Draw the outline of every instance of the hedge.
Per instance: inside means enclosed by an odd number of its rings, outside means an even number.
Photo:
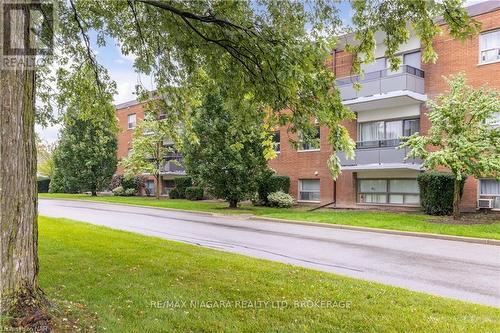
[[[419,185],[420,191],[421,205],[426,213],[432,215],[450,215],[453,211],[454,176],[450,173],[428,172],[430,173],[422,173],[417,176],[417,180]],[[461,185],[461,193],[463,193],[463,186],[465,181],[463,181]]]
[[[47,193],[49,192],[50,180],[48,177],[47,179],[43,179],[37,180],[38,189],[38,193]]]
[[[281,176],[273,174],[266,174],[259,182],[258,191],[258,195],[260,204],[267,205],[269,204],[268,198],[269,194],[280,191],[285,193],[289,193],[290,183],[290,178],[287,176]]]
[[[203,188],[199,187],[191,186],[192,187],[187,187],[185,191],[185,195],[186,199],[191,200],[202,200],[203,198],[204,193]]]
[[[180,195],[178,190],[175,188],[174,188],[169,191],[168,195],[170,199],[180,199]]]
[[[191,177],[179,177],[174,179],[175,185],[179,195],[179,198],[186,198],[186,193],[185,193],[187,188],[192,186],[192,181]]]

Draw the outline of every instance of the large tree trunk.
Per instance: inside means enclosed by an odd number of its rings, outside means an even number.
[[[160,199],[161,189],[161,177],[162,176],[158,175],[154,178],[156,178],[156,199],[158,200]]]
[[[454,220],[456,220],[460,219],[460,206],[462,194],[461,192],[462,181],[458,180],[455,177],[454,186],[453,209],[453,216]]]
[[[232,208],[237,208],[238,201],[236,200],[231,200],[233,199],[229,200],[229,207]]]
[[[38,236],[37,213],[36,172],[36,153],[34,128],[35,104],[35,71],[22,67],[14,70],[3,67],[0,71],[0,182],[0,313],[11,312],[14,301],[21,297],[25,300],[39,294],[38,279]],[[13,11],[11,15],[13,24],[11,26],[14,45],[22,45],[23,36],[22,15],[19,11]]]

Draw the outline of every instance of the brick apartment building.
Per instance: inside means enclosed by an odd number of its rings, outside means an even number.
[[[365,74],[360,91],[356,91],[351,84],[358,79],[350,76],[351,56],[342,49],[342,42],[333,52],[329,64],[337,79],[336,86],[340,91],[344,104],[357,114],[357,121],[345,122],[346,127],[357,143],[355,160],[346,160],[342,153],[338,153],[343,167],[342,173],[335,183],[332,179],[327,168],[327,160],[331,153],[331,148],[327,142],[328,128],[318,127],[319,146],[302,145],[296,150],[288,141],[294,136],[283,126],[274,135],[279,155],[268,163],[278,174],[290,176],[291,182],[290,192],[299,202],[331,205],[340,208],[371,208],[416,209],[421,205],[416,177],[423,170],[420,160],[405,160],[406,151],[394,148],[399,145],[399,137],[410,135],[416,132],[425,133],[429,127],[425,102],[446,91],[447,87],[442,77],[464,71],[470,85],[477,87],[484,85],[500,90],[500,1],[490,1],[468,7],[469,14],[482,23],[481,34],[465,41],[454,40],[447,33],[446,25],[442,24],[443,34],[434,40],[433,45],[439,57],[435,64],[421,63],[421,46],[419,40],[414,36],[400,48],[399,54],[403,64],[397,72],[389,70],[384,55],[383,34],[377,34],[376,61],[362,66]],[[469,177],[465,185],[462,209],[470,211],[475,210],[479,198],[493,199],[494,208],[500,209],[500,183],[493,179],[474,179]],[[126,156],[130,147],[133,125],[145,116],[141,106],[136,101],[117,105],[117,113],[122,130],[119,136],[118,157]],[[172,178],[184,173],[182,169],[172,172],[167,163],[163,181],[164,194],[173,186]],[[495,123],[500,125],[500,116]],[[147,185],[154,188],[154,182]],[[349,36],[345,36],[344,41],[348,41]]]
[[[116,105],[116,112],[120,130],[118,136],[118,147],[117,154],[119,159],[125,158],[129,153],[132,147],[133,134],[137,123],[144,119],[145,113],[142,103],[135,101],[128,102]],[[182,164],[182,156],[178,153],[174,151],[165,155],[165,163],[161,175],[161,195],[167,196],[170,190],[175,187],[174,178],[186,175]],[[145,185],[149,190],[153,196],[156,191],[155,181],[153,177],[149,177]],[[122,166],[118,165],[117,174],[123,174],[124,170]],[[173,146],[173,143],[165,139],[163,143],[166,146]]]

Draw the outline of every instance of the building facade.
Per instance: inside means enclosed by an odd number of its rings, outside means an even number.
[[[480,34],[465,41],[459,41],[450,37],[445,24],[440,25],[444,33],[433,41],[433,45],[439,57],[435,64],[421,63],[421,42],[414,36],[400,48],[398,55],[401,59],[402,66],[396,71],[391,71],[384,55],[383,34],[377,34],[376,59],[373,63],[363,65],[364,79],[351,75],[351,56],[340,47],[332,52],[332,57],[328,65],[337,77],[336,84],[344,104],[356,113],[356,120],[344,123],[356,143],[356,156],[354,160],[347,160],[342,152],[338,153],[344,171],[334,183],[325,164],[332,150],[327,142],[328,128],[318,128],[320,145],[316,147],[308,146],[295,149],[288,143],[290,138],[297,139],[283,126],[275,136],[280,141],[278,157],[268,163],[277,173],[291,177],[291,193],[299,202],[321,204],[345,208],[362,208],[417,209],[421,206],[416,176],[423,171],[421,161],[414,159],[405,159],[407,151],[403,149],[396,149],[400,142],[399,137],[411,135],[416,132],[426,133],[430,126],[425,105],[427,100],[445,92],[447,88],[443,76],[464,72],[470,85],[478,87],[483,85],[500,90],[500,2],[492,1],[468,7],[470,15],[482,24]],[[470,212],[477,208],[479,198],[490,199],[494,208],[500,209],[500,183],[493,179],[475,179],[470,176],[465,185],[462,209]],[[359,82],[363,85],[359,91],[353,88],[353,82]]]
[[[119,126],[117,155],[119,160],[127,157],[132,148],[133,133],[137,123],[143,120],[145,116],[144,104],[137,101],[128,102],[116,105],[116,113],[118,120]],[[168,196],[169,191],[175,187],[174,179],[181,176],[185,176],[185,171],[182,165],[182,156],[173,149],[164,158],[164,164],[162,168],[161,179],[161,191],[160,195]],[[154,176],[144,175],[148,178],[145,185],[151,195],[155,195],[157,189]],[[173,142],[166,139],[162,143],[164,146],[173,148]],[[123,174],[125,170],[119,165],[117,170],[117,174]]]
[[[433,45],[439,57],[435,64],[421,62],[421,44],[414,35],[398,52],[402,65],[397,71],[391,71],[384,56],[383,34],[377,34],[376,59],[373,63],[363,65],[364,79],[351,75],[351,56],[340,47],[333,51],[328,65],[337,77],[336,85],[346,106],[356,113],[356,120],[344,123],[352,137],[357,143],[355,160],[347,160],[342,152],[338,152],[344,170],[337,180],[333,181],[327,167],[327,161],[332,152],[327,140],[328,128],[318,127],[319,145],[299,145],[297,150],[289,143],[289,139],[297,139],[284,125],[275,134],[276,148],[279,152],[277,157],[268,163],[278,174],[290,176],[291,182],[290,193],[301,203],[323,204],[343,208],[378,208],[402,210],[420,209],[419,189],[416,178],[423,171],[421,160],[405,158],[408,151],[396,148],[400,142],[399,137],[411,135],[416,132],[426,133],[430,126],[425,105],[427,100],[445,92],[447,87],[443,77],[464,71],[471,86],[478,87],[484,85],[500,90],[500,1],[491,1],[469,7],[469,14],[482,23],[481,34],[465,41],[455,40],[448,35],[446,24],[441,24],[443,34],[434,40]],[[462,209],[466,211],[477,210],[479,198],[490,199],[493,207],[500,210],[500,183],[493,179],[475,179],[470,176],[465,185]],[[144,118],[144,111],[140,103],[130,102],[116,106],[121,129],[118,142],[118,158],[126,157],[131,146],[133,129],[136,122]],[[173,186],[173,178],[184,174],[184,170],[176,163],[169,163],[169,157],[182,163],[182,156],[166,157],[165,171],[162,177],[162,194],[166,195]],[[353,82],[360,82],[363,86],[359,91],[353,88]],[[153,178],[148,181],[148,187],[155,189]]]

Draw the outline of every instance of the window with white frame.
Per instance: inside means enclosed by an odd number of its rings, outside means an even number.
[[[320,148],[320,129],[317,125],[315,128],[315,132],[313,138],[310,139],[310,142],[306,142],[303,138],[302,134],[299,134],[299,143],[298,150],[301,151],[319,150]]]
[[[419,205],[420,201],[419,190],[418,184],[416,179],[358,179],[358,202],[363,203],[388,204],[403,205]]]
[[[278,152],[280,152],[280,131],[275,131],[272,135],[273,146],[275,151]]]
[[[493,113],[492,117],[487,120],[486,123],[494,127],[499,127],[500,125],[500,112],[496,112],[494,113]]]
[[[498,209],[500,209],[500,182],[495,179],[480,179],[479,182],[479,190],[480,198],[488,198],[493,199],[493,208]]]
[[[136,126],[136,115],[135,113],[133,114],[129,114],[127,118],[128,118],[128,129],[134,129]]]
[[[495,31],[485,32],[480,35],[480,63],[486,63],[491,62],[500,61],[500,29]]]
[[[146,195],[155,195],[155,182],[152,180],[147,180],[145,184]]]
[[[299,180],[299,201],[320,201],[320,180],[314,179],[301,179],[303,180]]]
[[[413,119],[387,120],[359,123],[358,128],[358,139],[357,148],[394,147],[400,145],[400,138],[404,136],[409,136],[414,134],[419,131],[419,118]]]

